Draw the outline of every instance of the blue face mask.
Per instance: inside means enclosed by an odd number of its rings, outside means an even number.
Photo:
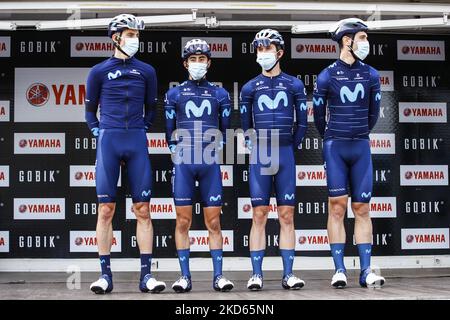
[[[189,62],[188,69],[188,71],[193,80],[199,80],[203,78],[206,75],[207,71],[207,64],[205,63],[199,63]]]

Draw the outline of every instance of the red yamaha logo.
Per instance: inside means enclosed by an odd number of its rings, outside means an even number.
[[[47,87],[44,84],[40,83],[34,83],[27,89],[26,93],[26,97],[29,103],[34,106],[38,107],[42,106],[48,102],[49,98],[49,91]]]
[[[19,146],[22,148],[23,148],[27,146],[27,140],[23,139],[22,138],[19,142]]]
[[[75,45],[75,49],[78,51],[79,51],[83,50],[84,46],[83,43],[79,42]]]
[[[304,51],[304,45],[300,44],[299,43],[296,47],[296,51],[300,53]]]

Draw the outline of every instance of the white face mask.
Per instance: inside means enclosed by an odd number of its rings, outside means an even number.
[[[125,44],[120,48],[130,57],[132,57],[134,55],[135,55],[139,48],[139,39],[137,38],[124,38],[125,42]]]
[[[368,55],[370,51],[370,45],[368,41],[364,41],[360,42],[356,42],[357,48],[356,50],[353,50],[353,52],[357,58],[361,59],[359,60],[364,60]]]
[[[258,64],[260,64],[263,69],[267,71],[273,68],[277,62],[276,53],[268,52],[262,52],[257,54],[257,58],[256,60]]]
[[[201,79],[206,75],[207,71],[207,63],[199,63],[189,62],[188,67],[188,69],[189,73],[193,80],[199,80]]]

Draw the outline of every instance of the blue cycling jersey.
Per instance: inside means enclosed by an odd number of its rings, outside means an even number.
[[[230,128],[231,104],[229,95],[226,90],[203,79],[199,81],[188,80],[166,92],[165,102],[166,136],[169,146],[173,152],[176,145],[189,150],[197,150],[196,146],[205,147],[217,138],[215,130],[208,133],[209,129],[220,129],[223,135],[224,143],[226,138],[226,129]],[[187,163],[175,164],[173,170],[173,198],[176,206],[192,205],[195,186],[195,181],[199,182],[201,197],[204,207],[221,206],[222,200],[222,181],[219,163],[207,164],[202,157],[201,163]],[[171,138],[175,129],[180,130],[184,129],[191,137],[187,140],[183,136],[179,142]]]
[[[203,145],[208,144],[215,140],[208,134],[204,133],[209,129],[221,129],[224,143],[226,138],[225,134],[230,125],[231,105],[229,93],[223,88],[217,86],[205,79],[198,81],[188,80],[177,86],[172,88],[166,93],[165,100],[166,138],[170,147],[176,145],[178,142],[172,139],[172,134],[175,129],[183,129],[188,131],[191,137],[190,141],[183,140],[183,146],[192,148],[197,141]]]
[[[297,149],[301,144],[306,133],[307,125],[307,116],[306,91],[302,81],[295,77],[286,74],[282,72],[278,76],[270,77],[261,74],[248,82],[242,87],[240,95],[240,109],[242,129],[246,131],[251,128],[255,129],[259,138],[262,129],[270,130],[269,135],[273,136],[278,136],[280,145],[294,145]],[[297,117],[297,126],[294,132],[294,109]]]
[[[381,98],[379,74],[374,68],[358,60],[351,65],[339,59],[321,72],[318,76],[313,95],[314,117],[315,124],[319,132],[324,139],[368,139],[370,130],[374,127],[378,118]]]
[[[157,82],[155,70],[152,66],[141,61],[134,57],[127,59],[120,59],[112,57],[94,66],[91,70],[88,77],[86,87],[86,97],[85,101],[86,107],[86,120],[88,125],[91,130],[98,127],[102,129],[113,128],[147,128],[151,126],[155,114],[154,110],[157,100]],[[99,105],[100,107],[100,122],[96,115]]]

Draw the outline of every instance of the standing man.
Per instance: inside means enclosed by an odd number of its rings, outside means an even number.
[[[98,280],[91,284],[90,289],[97,294],[109,293],[114,289],[110,264],[110,254],[113,237],[112,221],[115,210],[117,184],[121,161],[126,162],[133,204],[133,210],[137,219],[136,237],[140,251],[141,269],[139,288],[142,292],[159,292],[165,289],[165,283],[156,280],[151,273],[153,230],[149,212],[152,178],[151,165],[148,157],[146,131],[152,124],[157,98],[157,78],[153,67],[133,57],[139,48],[139,31],[144,29],[144,22],[129,14],[122,14],[113,18],[108,27],[108,34],[115,46],[115,52],[112,57],[94,66],[91,70],[87,79],[86,108],[85,118],[89,128],[97,139],[96,188],[99,205],[96,233],[102,274]],[[100,122],[97,117],[97,110],[100,104]]]
[[[234,287],[233,283],[222,275],[223,241],[220,223],[220,218],[222,202],[222,180],[220,168],[216,152],[218,148],[210,153],[211,157],[207,160],[207,155],[210,142],[213,137],[217,146],[221,147],[225,141],[225,132],[230,126],[231,103],[228,92],[206,80],[206,73],[211,64],[211,53],[209,45],[202,39],[194,39],[187,42],[183,51],[183,64],[189,74],[190,79],[177,86],[172,88],[166,93],[165,104],[166,128],[166,138],[174,159],[173,178],[173,195],[176,208],[176,221],[175,238],[179,262],[181,269],[181,276],[172,286],[173,290],[179,293],[189,292],[192,288],[191,276],[189,268],[190,243],[189,232],[192,221],[192,208],[195,186],[195,182],[198,181],[204,208],[204,221],[209,233],[209,245],[214,269],[213,288],[217,291],[229,291]],[[179,133],[184,132],[180,142],[175,139],[175,129]]]
[[[280,251],[283,263],[283,271],[282,286],[286,289],[300,289],[306,283],[291,272],[295,255],[295,240],[294,215],[296,178],[294,151],[300,147],[307,128],[307,119],[306,92],[302,81],[281,71],[279,61],[283,56],[285,47],[283,39],[277,30],[265,29],[257,33],[252,43],[257,53],[257,62],[262,66],[262,73],[245,84],[242,88],[240,95],[240,110],[242,127],[245,132],[250,129],[256,129],[256,146],[252,149],[253,141],[246,136],[246,143],[251,151],[249,173],[250,192],[253,209],[253,219],[250,235],[250,253],[253,269],[253,273],[247,284],[249,290],[261,290],[263,286],[263,278],[262,265],[266,244],[266,237],[265,228],[268,216],[272,184],[275,188],[280,229]],[[271,165],[276,170],[270,170],[259,156],[264,152],[271,157]],[[294,110],[297,118],[297,124],[294,129]],[[272,142],[277,143],[274,148]]]
[[[355,238],[359,253],[361,269],[359,284],[364,287],[384,284],[385,279],[371,271],[370,266],[372,236],[372,225],[369,213],[369,204],[372,193],[372,167],[369,134],[375,125],[379,115],[381,96],[379,74],[374,68],[362,62],[368,56],[370,49],[367,32],[368,28],[362,20],[352,18],[342,20],[330,31],[332,39],[338,42],[341,50],[339,59],[320,73],[316,81],[313,100],[315,125],[324,140],[323,153],[329,197],[328,233],[332,255],[335,265],[335,273],[330,284],[337,288],[344,288],[347,283],[346,270],[344,264],[344,251],[346,236],[343,219],[347,208],[348,196],[347,184],[350,184],[352,207],[355,217]]]

